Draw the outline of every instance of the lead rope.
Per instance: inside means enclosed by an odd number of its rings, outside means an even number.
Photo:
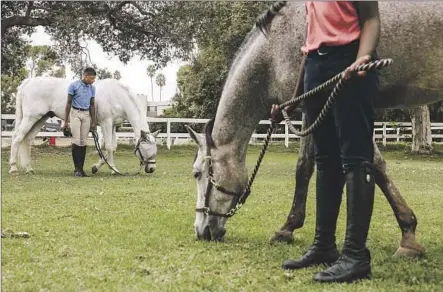
[[[142,168],[142,164],[140,161],[140,167],[138,171],[138,172],[131,174],[128,173],[124,174],[120,172],[112,166],[110,165],[102,151],[98,140],[98,134],[94,131],[93,130],[92,135],[94,140],[95,146],[98,152],[100,158],[104,160],[105,162],[113,171],[122,176],[135,176],[139,174]]]
[[[294,134],[303,137],[313,133],[320,125],[322,123],[332,107],[334,101],[338,95],[339,91],[343,88],[347,81],[342,78],[344,71],[343,71],[324,83],[306,93],[294,98],[279,105],[280,111],[281,111],[290,131]],[[306,99],[313,96],[336,82],[337,82],[333,90],[316,120],[305,130],[297,131],[290,120],[288,113],[284,108],[287,106],[297,104]],[[226,215],[230,217],[234,215],[242,206],[251,193],[251,187],[256,176],[267,149],[270,140],[275,127],[275,122],[271,120],[271,123],[269,128],[258,159],[247,185],[239,199],[235,207],[230,210]],[[372,61],[366,64],[360,65],[351,72],[370,71],[374,71],[388,66],[393,63],[393,59],[379,59],[381,60]]]

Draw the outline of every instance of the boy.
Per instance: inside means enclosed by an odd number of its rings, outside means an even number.
[[[72,156],[75,169],[74,172],[74,176],[79,177],[87,177],[83,169],[86,152],[86,142],[89,131],[95,131],[97,123],[96,124],[95,105],[94,101],[95,95],[95,86],[93,84],[97,75],[93,68],[86,68],[83,73],[82,79],[71,83],[68,88],[68,97],[65,110],[65,118],[64,125],[62,130],[65,131],[70,128],[72,133]]]

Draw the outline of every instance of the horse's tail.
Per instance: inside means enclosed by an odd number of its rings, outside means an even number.
[[[14,131],[15,133],[18,129],[22,121],[23,117],[23,110],[22,105],[23,95],[23,90],[24,88],[30,80],[29,78],[26,79],[22,81],[17,90],[16,98],[15,124]]]
[[[42,117],[31,129],[27,134],[26,132],[23,139],[20,143],[18,147],[18,163],[21,168],[25,168],[29,163],[30,159],[30,147],[31,139],[35,137],[44,123],[47,117]],[[26,85],[30,82],[31,78],[28,78],[23,81],[18,88],[16,96],[16,102],[15,125],[14,129],[13,140],[18,133],[20,126],[23,121],[23,115],[24,117],[23,108],[23,102],[25,95],[26,90],[25,89]]]
[[[260,29],[262,33],[266,35],[267,30],[267,26],[271,23],[273,19],[284,6],[286,6],[287,2],[288,1],[281,1],[274,3],[270,6],[268,10],[259,17],[256,22],[256,26]]]

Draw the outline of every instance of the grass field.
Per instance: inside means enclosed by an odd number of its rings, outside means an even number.
[[[390,173],[401,192],[418,217],[417,238],[427,251],[423,259],[397,259],[392,257],[399,244],[400,232],[390,207],[378,187],[368,244],[373,258],[373,280],[349,285],[329,285],[313,284],[311,278],[322,266],[289,273],[280,269],[282,260],[299,256],[312,242],[315,222],[314,177],[311,182],[305,226],[295,232],[296,243],[271,245],[267,241],[283,223],[291,206],[294,186],[294,170],[297,157],[297,147],[292,145],[290,149],[272,145],[264,160],[247,203],[228,223],[226,238],[222,244],[195,241],[193,228],[196,187],[190,171],[195,147],[173,147],[171,151],[161,148],[157,160],[157,172],[131,177],[111,176],[105,167],[96,176],[88,178],[72,178],[72,161],[69,148],[34,147],[32,152],[36,174],[13,176],[8,175],[8,150],[2,150],[2,230],[6,236],[2,241],[2,291],[390,291],[443,291],[443,156],[425,157],[407,155],[405,151],[384,151]],[[137,159],[128,148],[120,147],[115,159],[121,171],[133,171],[138,167]],[[344,238],[346,214],[344,199],[340,215],[337,236],[340,249]],[[252,147],[247,155],[250,170],[258,154],[258,147]],[[88,173],[97,156],[90,146],[86,164]],[[14,232],[28,232],[29,238],[13,237]]]

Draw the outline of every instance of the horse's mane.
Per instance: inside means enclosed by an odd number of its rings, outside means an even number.
[[[256,27],[258,27],[262,33],[266,35],[267,28],[274,18],[283,7],[287,5],[287,1],[280,1],[275,3],[274,3],[270,6],[268,10],[259,17],[256,22]]]
[[[145,115],[146,107],[146,103],[142,103],[140,99],[138,98],[137,97],[135,93],[131,91],[130,87],[117,80],[117,83],[127,94],[132,102],[136,105],[136,107],[138,110],[141,117],[143,123],[145,123],[146,122],[149,130],[149,126],[147,123],[146,118],[146,113]],[[111,80],[115,80],[117,79],[109,79]]]
[[[206,144],[207,144],[207,147],[216,148],[215,144],[212,137],[212,133],[215,119],[213,118],[206,123],[206,124],[204,128]]]

